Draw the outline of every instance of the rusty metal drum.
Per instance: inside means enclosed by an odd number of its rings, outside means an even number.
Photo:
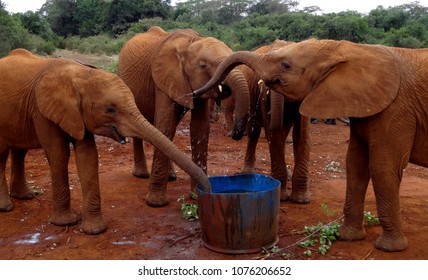
[[[278,224],[280,204],[280,182],[274,178],[261,174],[241,174],[230,176],[212,176],[209,178],[212,188],[212,193],[205,192],[199,185],[197,186],[198,200],[198,210],[200,219],[202,234],[202,242],[204,246],[216,252],[232,254],[254,253],[274,246],[278,241]]]

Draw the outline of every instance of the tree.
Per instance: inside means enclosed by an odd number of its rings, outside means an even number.
[[[54,37],[54,33],[52,30],[48,21],[37,12],[29,11],[26,12],[22,14],[18,14],[23,26],[29,33],[37,35],[48,41],[52,40]]]
[[[367,34],[369,33],[369,30],[367,21],[361,14],[351,11],[346,12],[336,13],[325,15],[326,19],[321,25],[321,27],[315,35],[321,39],[346,40],[354,42],[359,43],[365,42]]]
[[[368,17],[368,22],[370,27],[375,28],[380,28],[387,32],[393,28],[398,29],[405,25],[409,18],[410,13],[402,8],[396,7],[391,8],[387,9],[383,8],[383,6],[379,6],[375,9],[370,11]]]
[[[40,10],[41,14],[46,17],[47,20],[51,26],[52,30],[57,34],[65,37],[79,34],[79,27],[78,22],[76,17],[77,7],[77,0],[47,0]]]
[[[158,17],[166,19],[170,16],[171,12],[170,0],[113,0],[110,5],[107,16],[107,24],[110,29],[115,34],[120,34],[127,30],[132,24],[137,22],[141,19],[146,18],[151,18]]]
[[[280,32],[281,36],[280,39],[297,42],[313,37],[317,31],[317,27],[321,24],[322,17],[303,12],[294,12],[281,15],[281,22],[284,22]]]
[[[290,10],[298,5],[298,1],[286,0],[259,0],[257,1],[252,1],[253,4],[249,7],[248,12],[249,14],[256,13],[261,15],[274,14],[279,14],[289,12]]]
[[[0,1],[0,36],[1,40],[0,41],[0,58],[7,54],[12,50],[16,48],[24,48],[28,46],[28,33],[21,24],[21,22],[17,18],[10,15],[8,13],[4,8],[4,3]]]
[[[76,21],[79,25],[78,30],[79,35],[84,37],[89,36],[96,35],[100,33],[106,29],[106,19],[110,3],[105,0],[78,0],[77,3],[77,8],[75,17]]]
[[[250,5],[252,1],[248,0],[221,0],[217,2],[219,2],[220,6],[218,10],[216,12],[218,15],[218,23],[227,25],[233,22],[236,22],[242,19],[245,13],[247,13],[249,5]]]

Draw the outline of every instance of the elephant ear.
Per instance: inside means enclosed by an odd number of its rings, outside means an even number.
[[[328,62],[323,69],[327,69],[321,75],[323,77],[309,95],[304,99],[300,108],[300,112],[303,116],[325,118],[350,117],[365,117],[373,115],[382,111],[396,98],[399,89],[400,79],[398,67],[392,56],[386,48],[379,46],[361,45],[342,42],[338,51],[342,53],[340,59]]]
[[[190,84],[184,69],[184,65],[181,55],[196,38],[197,34],[192,34],[188,32],[175,32],[161,45],[157,56],[154,60],[152,66],[152,75],[157,88],[168,95],[173,100],[179,104],[190,109],[194,109],[193,97],[190,93],[193,91]]]
[[[82,140],[85,133],[85,127],[80,110],[80,95],[75,85],[72,80],[73,70],[69,69],[60,69],[63,70],[59,75],[58,70],[58,66],[47,70],[40,79],[35,89],[35,95],[38,108],[42,115],[59,126],[72,137],[78,140]]]

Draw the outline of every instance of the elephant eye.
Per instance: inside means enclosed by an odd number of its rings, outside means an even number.
[[[203,69],[207,68],[207,64],[202,62],[199,64],[199,66],[202,70]]]
[[[105,111],[105,112],[109,114],[113,114],[116,113],[116,109],[114,105],[107,105]]]
[[[287,61],[285,61],[281,63],[281,66],[285,69],[290,69],[291,68],[291,64]]]

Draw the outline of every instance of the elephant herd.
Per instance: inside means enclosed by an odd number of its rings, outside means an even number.
[[[86,234],[97,234],[107,230],[101,212],[98,170],[98,157],[94,135],[103,135],[124,144],[127,137],[132,137],[134,156],[133,175],[151,179],[145,202],[151,207],[161,207],[168,204],[167,181],[176,179],[172,161],[191,176],[191,190],[197,182],[208,192],[211,188],[208,176],[207,163],[211,102],[223,102],[233,109],[232,139],[240,140],[246,132],[248,141],[242,173],[254,172],[256,146],[263,126],[269,143],[272,176],[281,182],[281,200],[303,204],[311,202],[307,184],[310,149],[310,117],[329,118],[350,117],[350,137],[346,160],[346,196],[344,204],[344,220],[339,230],[341,240],[357,240],[365,238],[363,223],[365,193],[371,179],[375,194],[378,214],[383,231],[374,244],[382,251],[401,251],[408,247],[401,223],[399,190],[404,168],[411,162],[428,168],[428,66],[428,51],[359,44],[343,41],[309,39],[296,44],[278,40],[257,50],[234,52],[222,42],[212,37],[204,37],[190,29],[167,32],[158,27],[152,27],[147,32],[134,36],[123,47],[119,55],[118,75],[108,73],[77,61],[60,58],[41,58],[23,49],[16,49],[0,61],[0,211],[10,211],[13,207],[11,198],[30,199],[34,197],[25,179],[25,156],[29,149],[42,148],[48,160],[52,183],[52,213],[49,220],[56,225],[77,224],[76,214],[71,210],[68,171],[71,144],[75,151],[76,163],[83,194],[83,219],[81,227]],[[188,157],[172,143],[178,125],[187,111],[191,112],[190,131],[192,158]],[[285,141],[291,130],[293,139],[294,169],[290,176],[285,161]],[[155,146],[151,171],[147,165],[143,141],[148,141]],[[11,173],[8,185],[5,172],[9,153],[11,157]],[[291,177],[291,194],[287,185]]]

